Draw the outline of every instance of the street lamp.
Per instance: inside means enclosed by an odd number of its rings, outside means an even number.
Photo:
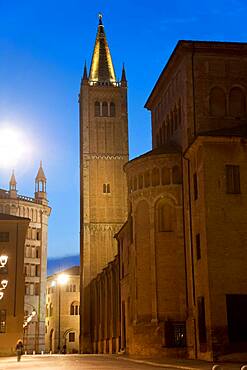
[[[60,340],[61,322],[61,286],[66,284],[68,280],[68,275],[61,273],[63,274],[59,274],[56,279],[58,287],[58,297],[59,301],[58,310],[58,347],[59,353],[61,349],[60,346],[61,342]],[[52,282],[53,287],[56,284],[54,280],[54,282]]]
[[[3,298],[4,294],[3,290],[6,289],[6,288],[8,284],[8,280],[4,279],[2,281],[1,279],[0,295],[0,301]],[[8,260],[8,256],[6,255],[0,255],[0,268],[5,268]]]

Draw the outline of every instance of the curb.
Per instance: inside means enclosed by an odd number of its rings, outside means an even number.
[[[194,367],[192,368],[185,365],[181,365],[165,364],[149,361],[145,360],[141,360],[133,359],[122,356],[123,357],[117,356],[117,358],[127,360],[125,361],[129,361],[137,363],[149,365],[157,367],[168,368],[178,369],[191,370],[201,370],[201,368]]]

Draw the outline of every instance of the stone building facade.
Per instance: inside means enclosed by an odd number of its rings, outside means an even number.
[[[28,228],[25,242],[24,259],[25,290],[24,307],[24,311],[26,318],[35,309],[37,314],[24,330],[24,347],[27,352],[32,353],[34,351],[38,353],[45,350],[45,302],[46,286],[47,264],[47,246],[48,220],[51,210],[48,204],[46,189],[46,179],[41,163],[35,181],[35,198],[19,195],[17,191],[17,182],[13,173],[11,177],[8,191],[0,188],[0,212],[11,215],[30,219],[30,223]]]
[[[15,347],[18,340],[19,339],[23,340],[24,305],[25,284],[23,271],[24,269],[24,245],[27,231],[30,220],[26,218],[13,216],[0,213],[0,256],[5,255],[8,257],[7,263],[0,266],[0,275],[1,289],[3,280],[7,280],[7,287],[0,293],[4,292],[3,296],[0,300],[0,355],[15,355]]]
[[[79,353],[79,333],[80,319],[79,315],[80,307],[80,270],[79,266],[75,266],[68,269],[52,275],[47,278],[46,305],[46,327],[45,344],[46,352],[50,352],[57,353],[63,351],[64,344],[66,347],[66,353]],[[61,274],[65,275],[65,282],[61,285],[59,282],[59,277]]]
[[[186,315],[187,351],[189,357],[210,360],[224,353],[246,350],[247,342],[246,332],[247,322],[245,313],[247,308],[247,283],[244,267],[247,258],[246,245],[246,212],[247,208],[245,187],[247,170],[246,161],[247,78],[246,74],[247,60],[247,44],[241,43],[199,42],[179,41],[145,105],[152,113],[152,129],[153,147],[157,148],[173,143],[181,147],[182,188],[186,278]]]
[[[125,221],[127,216],[127,186],[123,166],[128,160],[128,126],[127,103],[127,84],[124,67],[123,69],[121,81],[117,81],[102,21],[102,17],[100,16],[95,45],[89,75],[85,65],[79,97],[80,121],[80,187],[81,191],[80,202],[80,244],[82,273],[81,310],[81,332],[82,338],[81,347],[83,352],[92,352],[91,303],[90,283],[114,258],[117,253],[117,244],[113,237]]]

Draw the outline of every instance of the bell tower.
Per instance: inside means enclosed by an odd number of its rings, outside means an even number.
[[[107,264],[112,261],[117,253],[117,246],[114,236],[126,220],[127,216],[127,191],[126,178],[122,167],[128,160],[128,125],[127,102],[127,82],[124,67],[121,80],[117,81],[107,40],[101,14],[100,15],[95,44],[89,74],[85,64],[81,85],[79,99],[80,121],[80,238],[81,272],[81,348],[83,352],[92,352],[90,320],[90,283]]]

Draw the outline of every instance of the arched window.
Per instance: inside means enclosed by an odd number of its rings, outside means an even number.
[[[95,102],[95,116],[98,117],[100,116],[100,102],[96,101],[98,102]]]
[[[79,315],[79,302],[72,302],[70,306],[70,315]]]
[[[50,316],[49,315],[48,305],[46,305],[46,317]]]
[[[156,186],[160,184],[160,177],[159,168],[154,168],[152,171],[152,186]]]
[[[169,185],[170,183],[170,169],[166,167],[163,167],[161,173],[162,186],[163,185]]]
[[[104,117],[108,116],[108,103],[107,102],[103,102],[102,105],[102,116]]]
[[[245,99],[246,99],[245,95],[242,89],[238,87],[235,87],[231,89],[229,97],[229,107],[230,115],[234,117],[242,117],[245,115],[246,111],[246,103]]]
[[[226,97],[224,92],[223,89],[222,89],[218,87],[214,87],[210,92],[209,103],[209,109],[210,115],[220,117],[222,117],[226,115]]]
[[[50,303],[49,316],[53,316],[53,305],[54,304]]]
[[[158,231],[161,232],[171,232],[175,230],[175,208],[171,205],[167,203],[163,202],[160,202],[157,207],[157,221]]]
[[[111,102],[110,105],[110,115],[111,117],[115,117],[116,113],[115,103]]]
[[[145,187],[149,187],[150,185],[150,175],[149,171],[146,171],[144,174],[144,183]]]
[[[182,180],[181,171],[179,166],[174,166],[172,169],[172,183],[175,184],[181,184]]]

